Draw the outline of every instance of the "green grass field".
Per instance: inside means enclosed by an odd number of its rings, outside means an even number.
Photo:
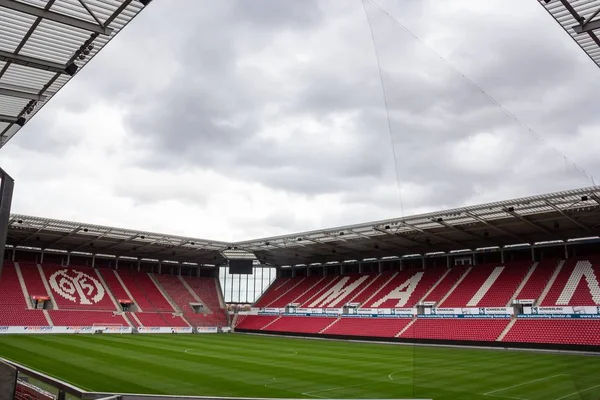
[[[186,395],[303,398],[392,398],[549,400],[600,399],[600,358],[593,356],[539,353],[519,351],[468,349],[377,344],[245,335],[241,334],[221,335],[201,335],[30,335],[0,336],[0,356],[53,376],[89,391]]]

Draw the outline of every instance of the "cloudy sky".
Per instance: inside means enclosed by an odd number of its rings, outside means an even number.
[[[377,0],[379,5],[423,40],[417,40],[393,19],[367,1],[366,6],[379,54],[387,96],[392,134],[390,138],[373,40],[361,0],[156,0],[91,62],[0,152],[1,164],[17,181],[12,212],[224,240],[238,240],[367,221],[591,185],[555,148],[593,174],[600,176],[600,96],[600,71],[535,0]],[[544,138],[541,142],[431,51],[428,45]]]

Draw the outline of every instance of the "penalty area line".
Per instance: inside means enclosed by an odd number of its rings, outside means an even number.
[[[566,374],[558,374],[546,377],[528,381],[526,382],[510,386],[483,393],[483,395],[488,396],[508,398],[514,398],[518,399],[519,398],[499,395],[495,395],[495,393],[506,391],[515,388],[527,385],[533,383],[544,381],[550,379],[561,376],[566,376]]]

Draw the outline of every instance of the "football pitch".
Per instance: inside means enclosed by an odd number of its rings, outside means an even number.
[[[239,334],[208,334],[196,335],[0,335],[0,356],[60,379],[88,391],[130,393],[243,397],[309,398],[378,398],[483,399],[551,400],[600,399],[600,357],[582,355],[539,353],[534,352],[397,345],[260,336]]]

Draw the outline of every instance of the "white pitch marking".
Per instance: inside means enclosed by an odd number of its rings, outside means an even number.
[[[331,388],[322,390],[311,391],[307,392],[303,392],[302,394],[312,396],[313,393],[318,393],[343,389],[348,388],[357,387],[375,384],[381,382],[367,382],[369,383],[365,383],[359,384],[346,386],[340,387]],[[320,396],[314,396],[317,397],[322,397]]]
[[[492,395],[495,393],[508,390],[514,388],[545,380],[560,376],[565,376],[565,374],[558,374],[556,375],[550,376],[543,378],[538,379],[507,387],[487,392],[483,394],[487,396]],[[506,397],[504,396],[495,396],[498,397]]]
[[[565,396],[555,399],[556,400],[561,400],[578,394],[600,387],[600,384],[580,391],[574,392]]]
[[[491,395],[486,395],[488,396],[502,398],[506,399],[521,400],[529,400],[524,398],[518,397],[514,397],[498,395],[490,394]]]
[[[393,380],[392,376],[397,373],[404,372],[412,371],[412,368],[406,368],[408,369],[404,369],[396,371],[393,372],[388,375],[388,378],[393,381],[394,379]]]

